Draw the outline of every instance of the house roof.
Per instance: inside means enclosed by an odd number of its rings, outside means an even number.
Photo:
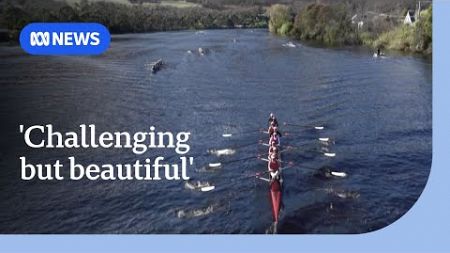
[[[406,16],[407,18],[409,15],[411,22],[415,22],[415,11],[411,10],[408,10]]]

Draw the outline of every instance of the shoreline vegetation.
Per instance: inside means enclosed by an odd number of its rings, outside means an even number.
[[[351,12],[349,7],[343,4],[326,5],[313,3],[307,6],[295,13],[291,7],[287,5],[276,4],[271,6],[268,11],[269,15],[269,28],[270,32],[281,35],[304,41],[315,41],[328,46],[362,45],[377,49],[395,50],[409,52],[420,53],[429,55],[432,54],[432,5],[420,11],[419,17],[413,24],[405,23],[403,19],[400,21],[398,16],[393,18],[390,15],[382,13],[373,13],[373,17],[369,18],[365,14],[363,19],[357,19],[358,15],[351,16]]]
[[[432,10],[430,1],[425,1],[428,5],[418,9],[414,22],[410,24],[404,24],[404,20],[408,12],[415,9],[419,0],[380,0],[376,1],[364,0],[198,0],[7,0],[0,2],[0,41],[17,41],[21,29],[27,24],[33,22],[96,22],[104,24],[112,34],[157,32],[162,31],[243,28],[268,28],[270,32],[297,40],[317,42],[329,46],[363,45],[374,49],[395,50],[432,55]]]
[[[54,0],[10,0],[0,4],[0,30],[8,30],[8,36],[10,40],[17,40],[21,30],[26,24],[34,22],[97,22],[106,26],[112,34],[157,32],[164,31],[239,28],[265,28],[267,24],[267,17],[260,15],[265,10],[260,6],[230,6],[221,9],[208,7],[188,1],[130,0],[99,1],[95,0],[66,1]]]

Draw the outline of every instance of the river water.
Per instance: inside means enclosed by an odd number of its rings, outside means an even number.
[[[115,36],[107,53],[94,57],[42,57],[25,55],[18,47],[0,47],[0,113],[2,137],[0,143],[0,233],[265,233],[271,222],[267,183],[250,176],[265,170],[267,164],[252,157],[266,153],[266,148],[258,144],[260,140],[267,141],[267,136],[257,131],[266,127],[268,114],[274,111],[280,121],[303,126],[281,125],[284,146],[298,147],[283,153],[283,159],[292,163],[284,172],[284,207],[278,229],[280,233],[360,233],[377,230],[396,221],[413,206],[425,186],[431,165],[432,73],[431,61],[417,56],[390,54],[383,58],[374,59],[368,50],[359,48],[332,49],[296,44],[296,48],[283,45],[289,40],[274,36],[263,30],[214,30],[202,32],[189,31]],[[191,131],[191,155],[195,157],[195,165],[187,172],[192,179],[208,182],[217,187],[211,192],[200,192],[187,189],[183,181],[65,181],[59,182],[21,181],[18,157],[24,154],[35,163],[76,156],[78,163],[130,163],[136,160],[166,154],[162,150],[137,156],[128,150],[31,150],[24,145],[18,126],[51,123],[59,131],[76,130],[80,124],[95,124],[100,131],[144,131],[154,125],[158,130]],[[167,64],[158,72],[152,75],[147,65],[161,57]],[[208,149],[232,149],[236,154],[220,157],[207,153]],[[347,173],[347,177],[323,176],[324,165],[334,171]],[[221,168],[210,169],[207,163],[222,162]],[[204,56],[198,53],[198,47],[209,49]],[[328,143],[317,141],[319,137],[331,139]],[[336,153],[335,157],[324,156],[323,152]],[[325,126],[322,131],[307,126]],[[225,133],[233,134],[231,138],[221,137]]]

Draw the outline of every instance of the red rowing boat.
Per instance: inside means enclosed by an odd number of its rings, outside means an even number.
[[[270,183],[270,197],[272,209],[273,221],[275,223],[277,223],[279,219],[279,215],[281,207],[282,196],[282,192],[280,180],[274,180],[274,181]]]

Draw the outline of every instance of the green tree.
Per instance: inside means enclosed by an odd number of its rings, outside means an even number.
[[[293,19],[292,10],[291,8],[285,5],[280,4],[276,4],[271,6],[268,10],[269,20],[269,28],[270,32],[271,32],[283,35],[287,35],[290,31],[292,27],[293,23]]]

